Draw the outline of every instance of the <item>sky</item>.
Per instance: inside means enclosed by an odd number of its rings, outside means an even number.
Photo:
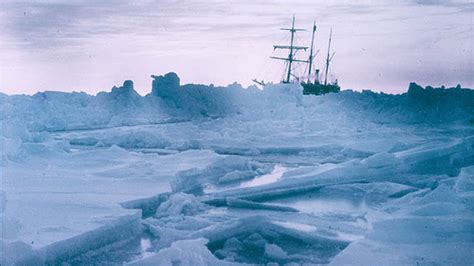
[[[124,80],[133,80],[137,91],[144,96],[151,91],[151,74],[178,73],[182,83],[226,85],[237,82],[245,86],[252,85],[251,79],[279,82],[285,69],[282,62],[269,59],[271,55],[284,56],[281,52],[272,50],[274,44],[289,44],[289,34],[279,28],[291,26],[292,15],[296,16],[296,27],[309,29],[298,34],[296,40],[299,45],[309,45],[313,20],[318,26],[315,39],[315,49],[320,50],[315,59],[318,68],[323,68],[330,28],[334,31],[332,49],[335,53],[330,70],[330,79],[337,79],[342,88],[358,90],[367,89],[389,93],[401,93],[407,90],[408,84],[413,81],[423,85],[474,87],[473,47],[474,43],[474,2],[470,0],[364,0],[360,1],[284,0],[143,0],[137,1],[69,0],[17,1],[1,0],[0,8],[0,92],[11,94],[31,94],[46,90],[69,91],[82,91],[92,94],[102,91],[109,91],[112,86],[122,84]],[[303,72],[305,66],[300,65],[295,71]],[[298,56],[305,60],[306,54],[302,53]]]

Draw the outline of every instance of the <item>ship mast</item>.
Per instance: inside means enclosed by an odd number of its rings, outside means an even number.
[[[325,78],[324,85],[327,85],[327,81],[329,66],[330,62],[332,59],[334,55],[334,52],[330,57],[330,51],[332,36],[332,27],[330,30],[330,35],[328,45],[328,51],[326,61]]]
[[[309,62],[308,77],[307,83],[310,83],[310,78],[312,69],[313,57],[313,52],[314,38],[317,27],[316,28],[315,20],[313,24],[312,38],[310,50],[310,53],[308,61]]]
[[[305,50],[309,47],[297,46],[294,45],[294,41],[295,33],[298,31],[306,31],[303,29],[295,29],[295,16],[293,16],[292,24],[292,28],[281,28],[281,30],[286,30],[291,32],[291,37],[290,44],[289,46],[283,45],[274,45],[274,49],[289,49],[289,53],[288,58],[276,57],[269,57],[273,59],[283,60],[288,62],[288,67],[286,79],[282,82],[286,83],[290,83],[290,79],[292,75],[291,70],[292,70],[291,66],[293,62],[302,62],[306,63],[309,61],[296,59],[295,56],[298,50]]]

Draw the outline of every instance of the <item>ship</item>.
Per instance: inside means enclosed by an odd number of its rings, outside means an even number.
[[[331,54],[332,30],[330,30],[327,55],[325,60],[324,79],[321,81],[321,71],[317,68],[313,70],[314,62],[317,53],[314,52],[314,40],[317,29],[316,23],[313,22],[311,42],[311,47],[295,45],[295,36],[297,32],[306,31],[305,29],[299,29],[295,28],[295,16],[293,16],[291,28],[281,28],[281,30],[288,31],[290,32],[290,45],[274,45],[274,50],[288,50],[288,57],[283,57],[271,56],[270,58],[272,59],[285,61],[286,64],[285,77],[280,83],[299,83],[303,88],[303,95],[320,95],[333,92],[336,93],[340,91],[337,78],[334,82],[328,81],[328,77],[330,64],[335,54],[336,53]],[[307,77],[296,76],[293,72],[293,68],[296,63],[302,63],[307,64]],[[296,57],[297,53],[301,51],[306,52],[309,48],[309,54],[307,59],[300,59]],[[264,86],[266,85],[264,81],[259,81],[256,79],[251,80],[260,85]]]

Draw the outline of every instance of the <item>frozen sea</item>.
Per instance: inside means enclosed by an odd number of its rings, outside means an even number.
[[[321,96],[303,96],[300,85],[282,84],[268,85],[262,90],[255,87],[243,88],[237,84],[221,87],[198,85],[180,85],[178,76],[171,74],[155,76],[151,93],[142,97],[136,93],[131,82],[94,96],[83,93],[44,92],[29,96],[0,94],[2,131],[0,135],[2,147],[0,210],[1,234],[0,265],[72,264],[203,265],[257,264],[284,265],[316,264],[351,265],[472,265],[474,246],[474,91],[460,88],[438,89],[411,84],[408,92],[400,95],[349,91]]]

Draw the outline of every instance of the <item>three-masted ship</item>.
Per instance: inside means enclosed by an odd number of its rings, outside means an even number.
[[[321,81],[321,76],[320,69],[313,69],[313,63],[315,58],[314,47],[314,39],[317,28],[316,23],[313,23],[311,43],[311,47],[294,45],[296,32],[303,31],[307,31],[304,29],[299,29],[295,28],[295,17],[293,16],[292,24],[291,28],[281,28],[281,30],[290,31],[291,36],[289,45],[274,45],[274,50],[279,49],[288,50],[288,57],[281,57],[271,56],[270,58],[278,60],[282,60],[286,62],[286,67],[285,78],[280,82],[285,83],[293,83],[295,82],[300,83],[303,88],[303,94],[308,95],[319,95],[334,92],[339,92],[340,90],[337,79],[334,82],[328,81],[328,76],[330,64],[335,54],[331,53],[332,29],[331,28],[328,44],[328,49],[325,62],[324,75],[324,79]],[[294,63],[306,63],[308,67],[307,77],[298,77],[293,72]],[[301,50],[306,51],[309,47],[309,54],[308,59],[302,59],[296,58],[296,54]],[[264,81],[259,81],[255,79],[253,81],[261,85],[265,85]]]

